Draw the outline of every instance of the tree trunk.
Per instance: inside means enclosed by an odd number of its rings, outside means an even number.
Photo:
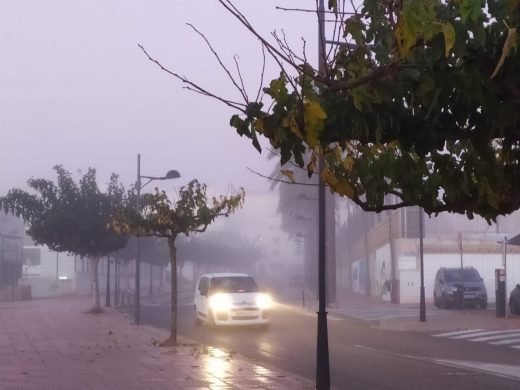
[[[130,275],[129,264],[128,262],[124,264],[123,271],[123,276],[125,284],[124,291],[124,297],[125,295],[124,303],[127,304],[131,304],[129,296],[130,297],[131,290]]]
[[[91,258],[91,262],[92,280],[94,300],[94,304],[90,312],[93,313],[98,313],[102,311],[100,303],[100,294],[99,283],[98,268],[100,259],[99,255]]]
[[[118,260],[114,257],[114,303],[116,306],[119,305],[119,278],[120,268]]]
[[[165,267],[160,266],[160,270],[159,287],[159,292],[162,293],[164,288],[164,273]]]
[[[150,264],[150,280],[149,293],[149,297],[152,297],[153,295],[153,266],[154,265]]]
[[[111,305],[111,295],[110,276],[110,258],[111,257],[107,256],[107,263],[106,290],[106,301],[105,306],[110,307]]]
[[[168,241],[170,252],[171,278],[171,313],[170,334],[169,338],[160,345],[167,346],[173,346],[177,345],[177,266],[176,249],[175,244],[176,236],[173,236],[168,239]]]

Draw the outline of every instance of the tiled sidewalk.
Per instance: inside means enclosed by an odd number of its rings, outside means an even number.
[[[238,356],[210,347],[186,343],[174,348],[157,347],[157,343],[167,337],[166,331],[143,325],[133,325],[116,310],[108,308],[105,313],[94,315],[82,312],[90,307],[90,300],[83,298],[61,298],[55,299],[0,303],[0,390],[88,390],[109,389],[123,390],[238,389],[311,389],[315,386],[309,381],[281,371],[263,367]]]

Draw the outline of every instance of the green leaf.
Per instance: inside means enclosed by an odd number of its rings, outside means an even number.
[[[365,36],[363,35],[364,25],[359,16],[356,15],[346,20],[345,25],[345,29],[344,34],[345,38],[349,33],[358,45],[365,45]]]
[[[484,19],[484,13],[483,9],[485,5],[485,0],[456,0],[455,3],[459,12],[462,22],[465,23],[468,21],[478,22]]]
[[[438,33],[439,29],[435,7],[437,2],[432,0],[414,0],[404,2],[403,7],[399,15],[395,32],[397,43],[401,57],[406,57],[409,51],[420,42],[427,42]]]
[[[332,10],[333,10],[334,13],[337,13],[338,11],[338,1],[336,0],[328,0],[328,8]]]

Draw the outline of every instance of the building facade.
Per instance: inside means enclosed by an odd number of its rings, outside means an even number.
[[[338,236],[337,240],[343,242],[343,250],[337,252],[337,282],[339,289],[346,289],[398,303],[412,303],[419,302],[420,286],[420,208],[412,207],[378,213],[367,213],[356,207],[346,205],[347,212],[344,219],[345,231],[344,235]],[[520,213],[516,212],[509,216],[499,218],[496,223],[489,224],[479,216],[470,221],[466,216],[448,213],[442,213],[437,216],[423,215],[423,244],[424,284],[427,303],[433,301],[433,287],[436,271],[441,267],[474,267],[484,280],[488,293],[488,299],[491,304],[495,301],[495,269],[504,268],[503,247],[499,242],[511,238],[520,232]],[[520,281],[520,247],[507,246],[507,286],[513,286]]]

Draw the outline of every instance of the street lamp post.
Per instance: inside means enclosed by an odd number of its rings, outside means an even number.
[[[326,223],[325,210],[325,184],[320,178],[318,186],[318,291],[318,295],[317,332],[316,379],[316,390],[330,390],[330,375],[327,320],[326,301],[327,297],[326,290],[326,258],[325,229]],[[319,47],[318,58],[318,65],[320,76],[325,70],[326,53],[325,52],[325,15],[324,0],[319,0],[318,11],[318,43]],[[324,166],[323,155],[319,159],[319,172],[323,170]]]
[[[165,176],[159,177],[145,176],[141,175],[140,154],[137,154],[137,170],[136,193],[137,193],[136,200],[136,209],[137,213],[140,213],[140,199],[141,189],[143,188],[152,181],[157,180],[167,180],[171,179],[180,178],[179,172],[175,170],[171,170],[167,172]],[[140,238],[141,237],[137,236],[137,247],[135,271],[135,295],[134,299],[135,309],[135,324],[140,324],[140,263],[141,253]],[[142,177],[149,180],[143,184],[141,182]]]
[[[424,258],[423,239],[424,235],[423,224],[423,212],[422,208],[419,208],[419,225],[420,247],[419,249],[420,253],[420,284],[421,282],[420,289],[420,321],[425,323],[426,319],[425,296],[424,277]]]

